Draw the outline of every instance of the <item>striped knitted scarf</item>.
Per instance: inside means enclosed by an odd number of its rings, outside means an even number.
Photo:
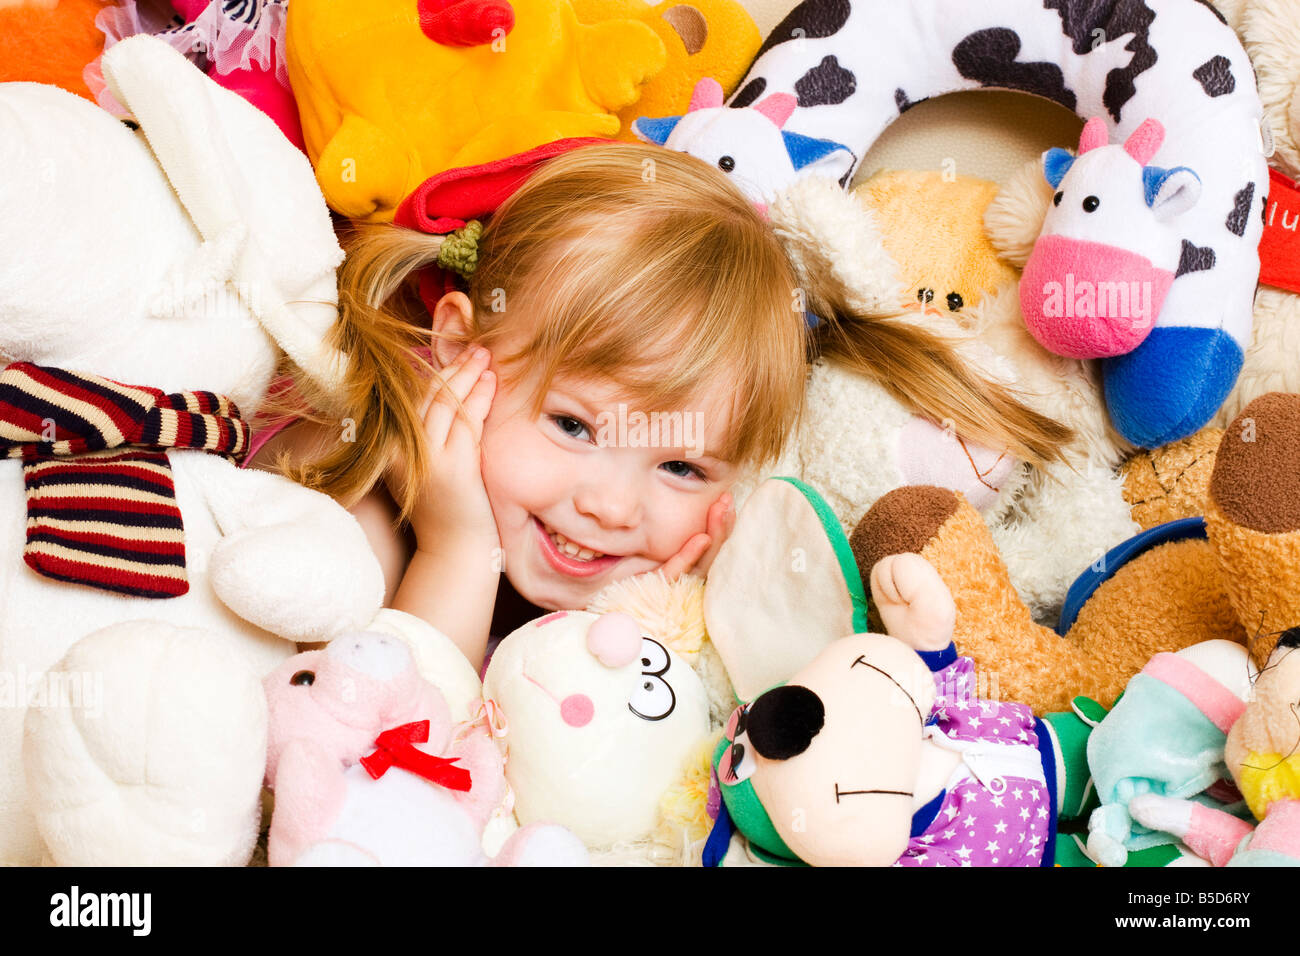
[[[134,596],[157,598],[177,596],[188,592],[182,519],[165,448],[199,449],[239,460],[247,452],[249,429],[231,400],[210,392],[165,393],[155,388],[124,385],[104,378],[25,363],[13,363],[0,372],[0,447],[8,458],[22,458],[27,506],[25,563],[46,577]]]

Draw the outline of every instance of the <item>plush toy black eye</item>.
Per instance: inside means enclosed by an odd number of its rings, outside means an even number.
[[[297,686],[308,686],[314,684],[315,675],[313,671],[304,670],[294,674],[291,679],[291,684]]]
[[[1100,206],[1100,200],[1098,197],[1090,195],[1083,200],[1082,207],[1085,212],[1092,213]]]
[[[1062,200],[1064,195],[1063,191],[1059,191],[1055,193],[1053,199],[1053,203],[1055,206],[1059,206]]]
[[[734,170],[735,166],[735,161],[733,157],[729,155],[724,155],[718,160],[717,165],[725,172],[730,172]]]
[[[823,727],[825,718],[824,706],[815,692],[799,685],[787,685],[772,689],[755,700],[748,713],[748,737],[753,748],[763,757],[773,760],[786,760],[805,751]]]
[[[1279,646],[1290,648],[1300,647],[1300,627],[1292,627],[1283,632],[1278,642]]]
[[[934,290],[927,288],[919,288],[917,295],[918,300],[924,304],[928,304],[933,301],[935,295]]]
[[[953,312],[957,312],[961,310],[964,305],[964,301],[962,297],[959,293],[953,292],[947,295],[946,299],[949,310]]]

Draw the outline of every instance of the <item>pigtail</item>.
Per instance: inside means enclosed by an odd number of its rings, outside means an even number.
[[[821,357],[848,369],[870,377],[908,408],[921,409],[941,422],[950,422],[960,436],[996,449],[1004,448],[1022,460],[1036,466],[1064,460],[1063,450],[1074,438],[1072,429],[1025,406],[1004,386],[977,375],[947,340],[905,321],[858,315],[836,304],[822,305],[828,315],[812,331],[812,357]]]
[[[329,404],[312,401],[308,385],[303,398],[315,408],[340,406],[343,417],[326,423],[338,428],[339,440],[314,459],[293,464],[283,458],[277,464],[284,475],[307,487],[322,491],[350,508],[381,480],[393,461],[406,461],[408,481],[397,500],[403,520],[409,515],[428,468],[424,446],[421,408],[434,368],[415,351],[430,344],[429,318],[411,285],[419,270],[436,264],[444,238],[388,225],[356,225],[344,241],[347,256],[339,274],[339,320],[332,331],[332,344],[348,356],[349,366],[342,393]],[[324,422],[319,414],[306,416]]]

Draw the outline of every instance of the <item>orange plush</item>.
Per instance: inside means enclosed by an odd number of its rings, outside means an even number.
[[[567,0],[296,0],[289,6],[286,48],[290,80],[300,111],[306,147],[329,205],[347,217],[388,222],[401,201],[426,179],[447,169],[491,162],[558,139],[593,136],[612,138],[620,130],[619,111],[639,100],[643,85],[663,70],[666,58],[663,40],[639,19],[609,19],[590,25],[581,23]]]
[[[622,127],[616,138],[631,142],[639,141],[631,131],[631,123],[640,116],[668,116],[686,112],[696,83],[704,77],[714,78],[729,96],[752,62],[762,40],[757,27],[745,8],[732,0],[666,0],[653,6],[643,0],[571,0],[578,19],[586,25],[619,18],[639,19],[657,33],[664,44],[668,61],[662,72],[644,85],[640,100],[618,111]]]
[[[29,81],[54,85],[88,99],[94,100],[82,77],[85,67],[99,56],[103,48],[104,34],[95,27],[94,19],[103,8],[114,5],[108,0],[0,0],[0,82]]]
[[[860,568],[869,568],[888,553],[915,552],[931,561],[950,589],[958,607],[955,639],[959,652],[976,660],[981,695],[1021,701],[1040,713],[1069,710],[1072,698],[1082,693],[1108,706],[1153,655],[1219,637],[1247,644],[1260,667],[1266,662],[1280,633],[1300,622],[1300,396],[1271,392],[1251,402],[1222,434],[1210,480],[1204,518],[1208,538],[1186,537],[1153,546],[1118,564],[1086,600],[1065,637],[1035,623],[1010,583],[1006,568],[979,514],[957,493],[929,486],[899,488],[879,500],[858,525],[850,539]]]

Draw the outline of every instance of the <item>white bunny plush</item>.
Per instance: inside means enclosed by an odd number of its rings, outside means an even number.
[[[0,85],[0,242],[9,251],[0,263],[0,436],[9,458],[0,467],[0,556],[0,680],[12,697],[0,711],[0,864],[243,864],[256,839],[266,742],[266,706],[259,681],[297,647],[369,625],[382,601],[382,574],[357,522],[333,500],[272,474],[237,467],[247,447],[247,418],[260,406],[282,358],[327,390],[339,380],[344,360],[327,342],[337,316],[335,269],[343,259],[311,167],[263,113],[214,83],[162,41],[144,35],[120,42],[103,59],[104,78],[135,119],[129,124],[58,88],[26,83]]]

